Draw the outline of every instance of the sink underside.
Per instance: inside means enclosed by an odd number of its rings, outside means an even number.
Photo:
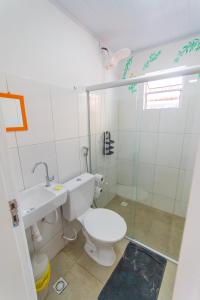
[[[62,205],[66,202],[67,195],[67,191],[63,187],[60,191],[55,191],[54,188],[57,184],[55,182],[53,185],[49,187],[45,187],[44,185],[39,185],[29,189],[22,192],[21,192],[19,197],[21,210],[24,223],[25,227],[26,228],[32,225],[46,216],[57,208]]]

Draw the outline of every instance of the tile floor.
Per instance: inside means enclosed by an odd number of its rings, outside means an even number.
[[[108,279],[121,257],[129,241],[125,239],[116,244],[115,248],[117,255],[117,260],[114,266],[110,267],[104,267],[99,265],[89,258],[83,249],[84,241],[84,236],[80,232],[77,240],[68,244],[51,262],[52,268],[52,277],[48,295],[46,300],[94,300],[98,299],[98,296],[105,283]],[[176,265],[168,261],[166,268],[158,299],[159,300],[172,300],[172,295],[174,282],[176,271]],[[61,295],[57,295],[52,288],[52,284],[61,276],[68,282],[68,286]]]
[[[126,220],[128,229],[127,234],[130,237],[176,260],[178,260],[184,226],[185,219],[181,217],[150,207],[140,203],[125,199],[120,196],[115,196],[112,200],[106,207],[119,213]],[[121,206],[121,201],[125,201],[128,203],[128,207]]]

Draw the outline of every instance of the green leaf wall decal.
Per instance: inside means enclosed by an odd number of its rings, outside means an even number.
[[[151,54],[150,55],[146,62],[144,63],[143,70],[145,70],[149,68],[150,64],[156,60],[157,60],[161,53],[161,50],[157,50],[159,51],[156,51]]]
[[[186,44],[184,45],[179,50],[175,59],[174,60],[175,63],[178,63],[183,56],[187,55],[187,54],[195,51],[195,52],[200,50],[200,40],[199,38],[195,38],[191,40]]]

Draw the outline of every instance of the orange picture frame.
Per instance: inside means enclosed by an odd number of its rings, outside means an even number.
[[[19,131],[23,131],[28,130],[28,126],[26,114],[25,104],[24,100],[24,96],[20,95],[13,94],[9,93],[0,93],[0,98],[6,98],[19,101],[20,103],[21,112],[22,116],[23,126],[15,127],[8,127],[6,128],[6,132]]]

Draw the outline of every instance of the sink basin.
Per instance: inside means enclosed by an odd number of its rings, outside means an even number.
[[[65,203],[67,198],[67,190],[63,187],[58,191],[53,188],[59,184],[54,183],[49,187],[45,187],[44,184],[38,185],[24,191],[20,192],[19,197],[20,206],[25,227],[26,228],[32,225],[46,216],[57,208]]]

